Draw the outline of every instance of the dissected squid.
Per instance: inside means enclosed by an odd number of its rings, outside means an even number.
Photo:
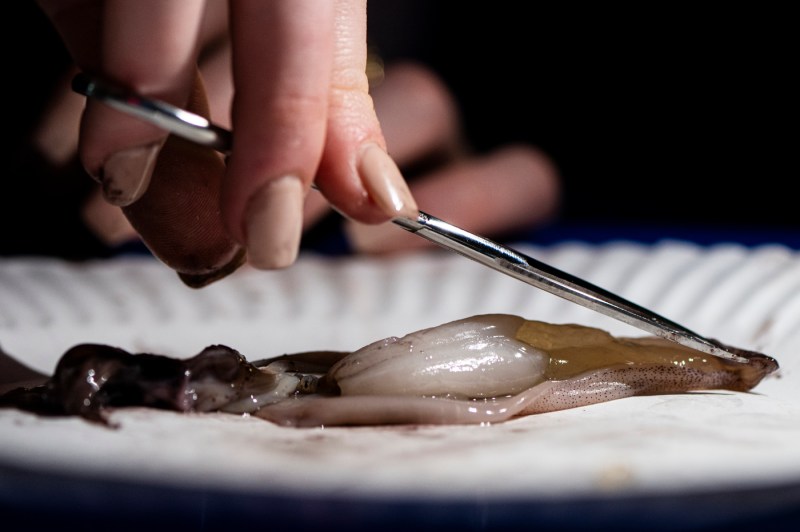
[[[49,415],[77,415],[107,423],[107,409],[126,406],[143,406],[181,411],[245,413],[289,426],[494,423],[521,416],[590,405],[637,395],[674,393],[719,389],[747,392],[779,367],[773,357],[733,348],[749,362],[741,363],[710,356],[660,338],[617,338],[600,329],[571,324],[556,325],[505,314],[490,314],[471,317],[397,337],[380,340],[353,352],[315,352],[287,355],[250,363],[236,350],[221,345],[211,346],[192,358],[181,360],[153,354],[133,354],[107,345],[83,344],[71,348],[61,358],[52,377],[37,379],[29,375],[28,383],[0,395],[0,406],[15,407]]]

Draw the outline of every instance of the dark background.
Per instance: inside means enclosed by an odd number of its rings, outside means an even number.
[[[792,74],[797,68],[797,39],[789,14],[770,7],[710,8],[571,6],[558,8],[546,3],[504,1],[482,2],[405,0],[373,0],[369,3],[370,39],[387,62],[408,58],[426,63],[439,72],[459,100],[470,143],[477,152],[519,140],[537,145],[552,157],[559,169],[566,192],[556,227],[599,227],[622,234],[648,227],[655,236],[667,236],[678,227],[694,230],[718,229],[733,237],[751,232],[800,239],[800,214],[797,207],[797,85]],[[26,135],[48,95],[48,88],[68,60],[56,36],[33,2],[11,2],[3,22],[7,65],[3,92],[11,119],[6,129],[11,165],[0,195],[0,250],[4,253],[50,253],[71,256],[109,253],[81,230],[72,199],[78,192],[64,184],[71,179],[50,177],[42,187],[42,170],[26,148]],[[47,238],[34,226],[45,221]]]
[[[800,227],[794,184],[798,176],[795,151],[798,86],[792,73],[797,62],[798,43],[787,13],[744,7],[719,10],[691,8],[579,6],[552,8],[550,3],[497,1],[489,3],[384,1],[369,4],[382,12],[371,26],[375,40],[385,39],[384,56],[402,48],[432,64],[446,79],[461,102],[469,135],[477,149],[486,149],[515,139],[534,143],[556,159],[568,192],[562,215],[569,220],[613,220],[623,222],[668,222]],[[420,12],[418,18],[408,14],[413,4]]]

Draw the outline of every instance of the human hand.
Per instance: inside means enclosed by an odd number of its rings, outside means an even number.
[[[472,155],[464,142],[458,110],[452,95],[434,74],[419,65],[397,63],[386,68],[381,82],[373,85],[370,92],[392,156],[404,170],[417,174],[411,184],[413,193],[424,209],[471,231],[491,236],[541,223],[553,214],[559,200],[559,182],[555,169],[546,156],[527,145],[510,146],[487,155]],[[201,23],[199,41],[205,43],[198,62],[213,121],[230,128],[234,80],[231,76],[231,55],[224,13],[209,11]],[[89,226],[111,243],[137,237],[136,231],[145,229],[142,235],[147,243],[149,234],[159,234],[162,225],[151,219],[152,210],[143,207],[135,229],[119,208],[108,203],[97,194],[90,197],[84,207],[84,218]],[[353,249],[360,252],[383,253],[414,248],[430,244],[387,224],[362,223],[354,216],[346,222],[345,230]],[[312,192],[305,200],[303,227],[309,228],[319,221],[330,209],[325,196]],[[163,175],[167,184],[173,185],[183,166],[158,164],[153,172],[154,178]],[[71,121],[63,119],[65,112],[56,112],[39,130],[50,133]],[[69,92],[65,83],[60,106],[74,109],[83,105],[83,99]],[[214,160],[202,162],[195,174],[225,173]],[[122,208],[132,221],[137,222],[136,207],[128,206]],[[175,248],[168,242],[158,247],[173,255]],[[384,221],[388,216],[384,212],[367,222]],[[212,271],[212,275],[222,276],[227,273],[224,267]],[[214,278],[200,275],[200,282],[209,282]],[[69,132],[60,131],[56,138],[69,137]],[[163,206],[165,216],[170,214],[170,204]],[[198,282],[182,272],[185,281]],[[74,150],[74,144],[68,142],[66,151]],[[56,142],[40,142],[49,145],[51,152]],[[230,244],[230,239],[218,238],[221,242]],[[169,143],[160,151],[162,159]],[[375,199],[367,196],[368,202],[374,205]],[[212,219],[210,227],[220,227]],[[199,234],[202,245],[207,237]],[[171,197],[165,193],[156,197]],[[191,252],[191,246],[181,252]],[[180,232],[172,231],[178,239]],[[180,152],[173,159],[180,160]]]
[[[141,93],[208,116],[205,82],[196,67],[201,54],[230,28],[230,57],[236,94],[229,112],[237,139],[227,162],[211,151],[191,145],[99,103],[89,101],[81,121],[79,156],[88,173],[100,181],[106,201],[118,206],[154,254],[179,273],[186,283],[199,287],[234,270],[247,258],[251,265],[264,269],[286,267],[294,261],[302,233],[304,199],[312,181],[335,208],[352,219],[372,224],[397,216],[415,216],[416,205],[398,169],[385,150],[385,142],[369,95],[366,71],[365,0],[239,1],[234,3],[164,0],[133,2],[40,0],[40,4],[55,25],[79,68]]]
[[[391,155],[410,179],[410,190],[422,209],[472,232],[495,237],[542,224],[554,216],[560,202],[561,186],[557,170],[546,154],[527,144],[508,145],[489,153],[473,154],[465,140],[460,113],[454,97],[443,81],[431,70],[419,63],[403,62],[384,66],[379,57],[373,57],[367,68],[371,82],[370,93]],[[386,254],[434,246],[431,242],[398,229],[389,223],[365,224],[349,218],[343,228],[351,250],[359,253]],[[229,107],[233,86],[227,78],[227,58],[220,54],[202,67],[213,106],[223,111]],[[304,227],[309,230],[329,213],[330,205],[323,196],[312,192],[305,202]]]

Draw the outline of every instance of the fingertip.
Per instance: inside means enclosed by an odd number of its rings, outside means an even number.
[[[79,154],[81,162],[88,175],[101,184],[107,201],[118,206],[126,206],[139,199],[146,190],[152,176],[159,153],[168,136],[166,132],[139,119],[128,116],[101,102],[88,100],[81,121],[79,144]]]

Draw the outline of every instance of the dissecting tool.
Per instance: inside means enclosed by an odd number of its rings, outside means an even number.
[[[397,226],[498,271],[538,288],[647,332],[708,354],[738,362],[747,363],[747,359],[738,355],[719,342],[702,336],[649,310],[575,276],[550,266],[513,249],[466,231],[424,212],[420,211],[416,219],[396,218],[391,221]],[[73,80],[72,87],[74,91],[103,102],[116,109],[139,118],[192,142],[226,153],[230,151],[233,137],[230,131],[215,125],[205,118],[164,102],[143,97],[121,88],[80,73]]]

